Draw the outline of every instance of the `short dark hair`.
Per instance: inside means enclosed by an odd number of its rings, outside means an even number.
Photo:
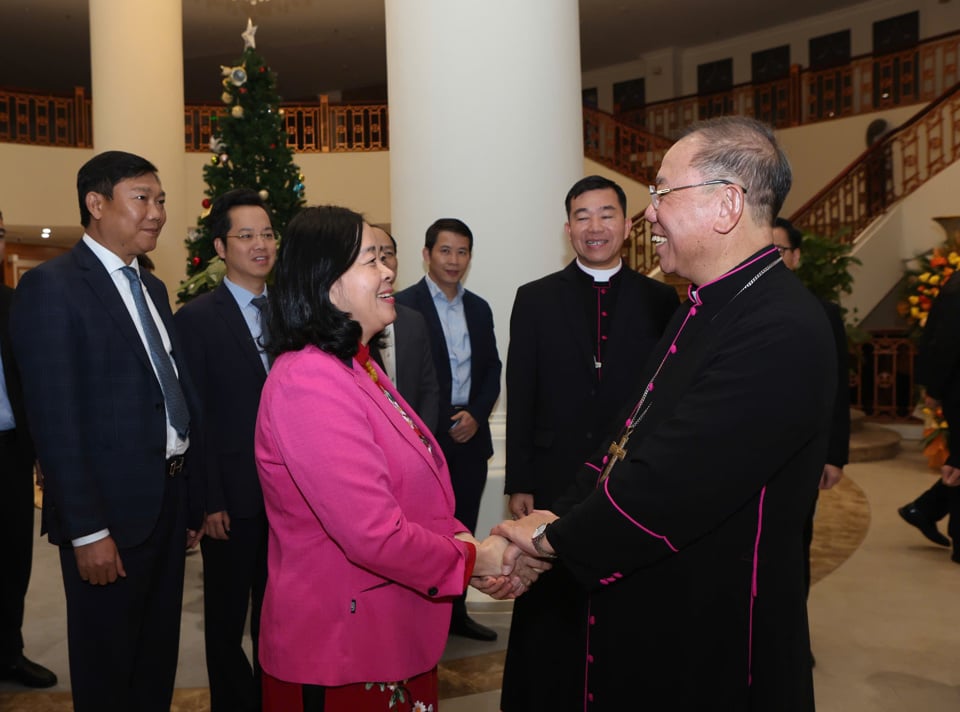
[[[288,224],[279,248],[274,283],[270,291],[267,328],[270,335],[267,349],[275,356],[288,351],[297,351],[310,344],[344,359],[351,358],[356,354],[362,333],[361,325],[335,306],[330,298],[330,291],[335,282],[350,268],[359,254],[363,224],[362,216],[346,208],[334,206],[304,207]]]
[[[691,165],[698,170],[708,179],[726,179],[745,187],[745,202],[752,207],[755,221],[759,224],[770,226],[780,210],[792,184],[792,174],[788,160],[777,142],[771,127],[755,119],[742,116],[726,116],[695,123],[682,134],[684,138],[696,135],[700,143],[691,160]]]
[[[579,180],[571,187],[566,196],[564,201],[567,216],[570,217],[571,204],[573,199],[587,192],[598,190],[612,189],[616,193],[618,201],[625,217],[627,216],[627,201],[625,193],[621,186],[614,181],[598,175],[590,175]]]
[[[397,250],[397,243],[395,239],[389,230],[382,224],[376,224],[371,227],[375,227],[381,230],[388,236],[392,243],[395,251]]]
[[[122,151],[108,151],[99,154],[90,159],[79,169],[77,177],[77,186],[81,225],[86,228],[90,223],[92,217],[85,203],[86,195],[91,192],[96,192],[112,200],[114,186],[123,180],[140,176],[149,173],[156,175],[157,169],[152,163],[137,155]]]
[[[470,229],[463,221],[453,218],[440,218],[427,228],[425,239],[425,247],[431,252],[436,243],[439,233],[443,231],[451,232],[467,238],[469,245],[469,252],[472,253],[473,241],[473,235]]]
[[[264,201],[255,190],[238,188],[222,194],[215,199],[208,214],[205,219],[205,224],[210,235],[214,240],[225,238],[231,228],[231,220],[229,214],[231,208],[241,206],[252,206],[259,207],[265,210],[269,216],[269,211]]]
[[[774,222],[774,227],[783,229],[786,233],[791,247],[795,249],[800,249],[803,239],[803,232],[792,224],[788,219],[781,217],[777,217]]]

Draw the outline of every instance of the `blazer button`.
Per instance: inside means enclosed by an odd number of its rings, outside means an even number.
[[[438,593],[438,588],[436,587],[430,587],[427,592],[429,596],[433,597],[437,595]]]

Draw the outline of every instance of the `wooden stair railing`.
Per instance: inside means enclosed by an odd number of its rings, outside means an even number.
[[[627,123],[608,113],[585,106],[583,110],[584,124],[584,152],[585,156],[644,184],[650,184],[655,177],[656,167],[660,165],[663,156],[673,143],[671,139],[656,135],[636,126]]]
[[[792,222],[806,232],[852,244],[868,225],[887,210],[893,203],[912,193],[960,157],[960,83],[957,83],[933,102],[867,150],[792,215]]]

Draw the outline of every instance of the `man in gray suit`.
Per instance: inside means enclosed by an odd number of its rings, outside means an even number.
[[[415,309],[396,303],[397,319],[384,330],[385,346],[381,349],[372,349],[372,356],[384,369],[404,398],[432,431],[436,432],[438,423],[440,392],[431,353],[429,336],[424,318]],[[386,230],[378,226],[372,227],[377,245],[379,258],[396,276],[398,264],[396,253],[396,241]]]

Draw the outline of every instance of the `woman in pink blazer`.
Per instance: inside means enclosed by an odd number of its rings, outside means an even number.
[[[500,575],[507,542],[495,536],[479,544],[454,517],[454,498],[445,459],[431,433],[369,356],[368,343],[395,318],[391,271],[379,260],[372,231],[359,215],[338,207],[306,208],[288,224],[280,249],[268,315],[269,349],[276,357],[262,394],[256,433],[256,456],[269,524],[268,582],[261,616],[259,656],[264,673],[264,711],[361,710],[415,709],[437,709],[436,667],[446,642],[452,598],[462,593],[470,579],[495,596],[513,595],[535,578],[543,563],[529,560],[508,578]]]

